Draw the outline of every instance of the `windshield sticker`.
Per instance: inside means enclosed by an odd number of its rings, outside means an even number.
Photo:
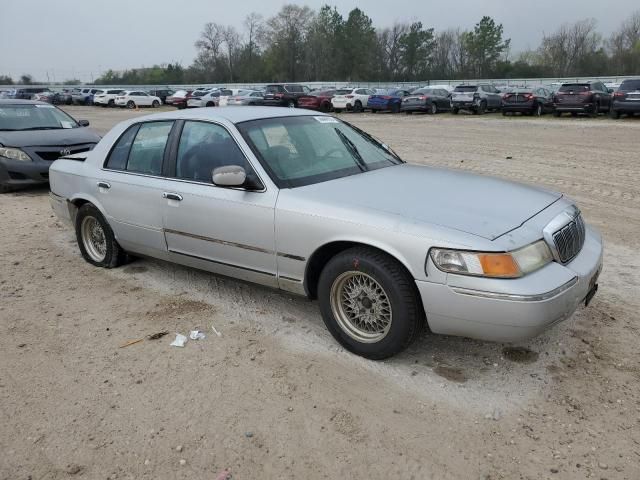
[[[73,123],[69,121],[61,121],[61,127],[65,129],[70,129],[74,127]]]
[[[323,123],[339,123],[339,121],[335,118],[331,116],[318,116],[314,117],[318,122]]]
[[[40,108],[56,108],[52,105],[48,104],[36,104],[35,107]]]

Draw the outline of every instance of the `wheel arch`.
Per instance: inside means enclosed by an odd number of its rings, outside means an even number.
[[[101,204],[93,196],[80,194],[72,197],[67,200],[67,205],[69,209],[69,213],[73,224],[75,225],[76,218],[78,210],[85,204],[90,204],[97,208],[105,219],[107,221],[108,218]]]
[[[307,295],[310,299],[316,299],[319,279],[324,266],[336,255],[344,251],[354,247],[365,247],[385,254],[397,262],[405,271],[410,278],[414,279],[415,277],[408,266],[406,261],[398,251],[391,251],[383,246],[356,240],[333,240],[320,246],[312,253],[307,262],[304,277],[304,288]],[[416,287],[416,295],[418,293]]]

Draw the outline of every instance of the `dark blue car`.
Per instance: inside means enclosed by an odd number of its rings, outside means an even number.
[[[400,112],[402,98],[409,95],[409,91],[401,89],[389,89],[383,92],[371,95],[367,103],[367,108],[371,110],[373,114],[379,111],[391,111],[392,113],[396,113]]]

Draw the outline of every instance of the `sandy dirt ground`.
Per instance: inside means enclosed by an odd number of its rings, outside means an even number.
[[[315,302],[158,261],[139,260],[116,270],[95,269],[80,257],[73,232],[53,217],[45,187],[0,196],[0,479],[213,479],[225,468],[230,468],[234,479],[599,479],[640,479],[639,265],[640,231],[640,118],[623,120],[452,115],[346,115],[342,117],[387,141],[405,160],[493,175],[563,191],[579,203],[587,220],[602,231],[607,246],[599,293],[589,307],[536,339],[513,346],[425,334],[406,352],[385,362],[367,361],[342,350],[325,330]],[[77,118],[88,118],[97,132],[105,132],[120,119],[147,113],[77,107],[67,109]],[[185,333],[199,327],[208,336],[181,349],[168,346],[175,332]],[[122,344],[165,329],[173,335],[120,348]]]

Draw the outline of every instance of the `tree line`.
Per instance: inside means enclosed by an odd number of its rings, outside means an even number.
[[[510,38],[505,38],[503,26],[488,16],[483,17],[470,29],[449,29],[437,32],[418,21],[407,23],[400,22],[384,28],[374,26],[370,17],[361,8],[353,8],[345,18],[335,7],[326,5],[316,11],[306,6],[286,5],[270,19],[253,12],[247,16],[241,29],[212,22],[206,23],[195,43],[196,56],[191,66],[183,67],[178,62],[120,71],[109,70],[96,80],[95,84],[161,84],[326,81],[417,81],[433,79],[512,78],[631,75],[640,73],[640,10],[625,19],[616,31],[606,38],[598,32],[595,19],[586,19],[560,26],[556,31],[545,35],[536,49],[512,55]]]

